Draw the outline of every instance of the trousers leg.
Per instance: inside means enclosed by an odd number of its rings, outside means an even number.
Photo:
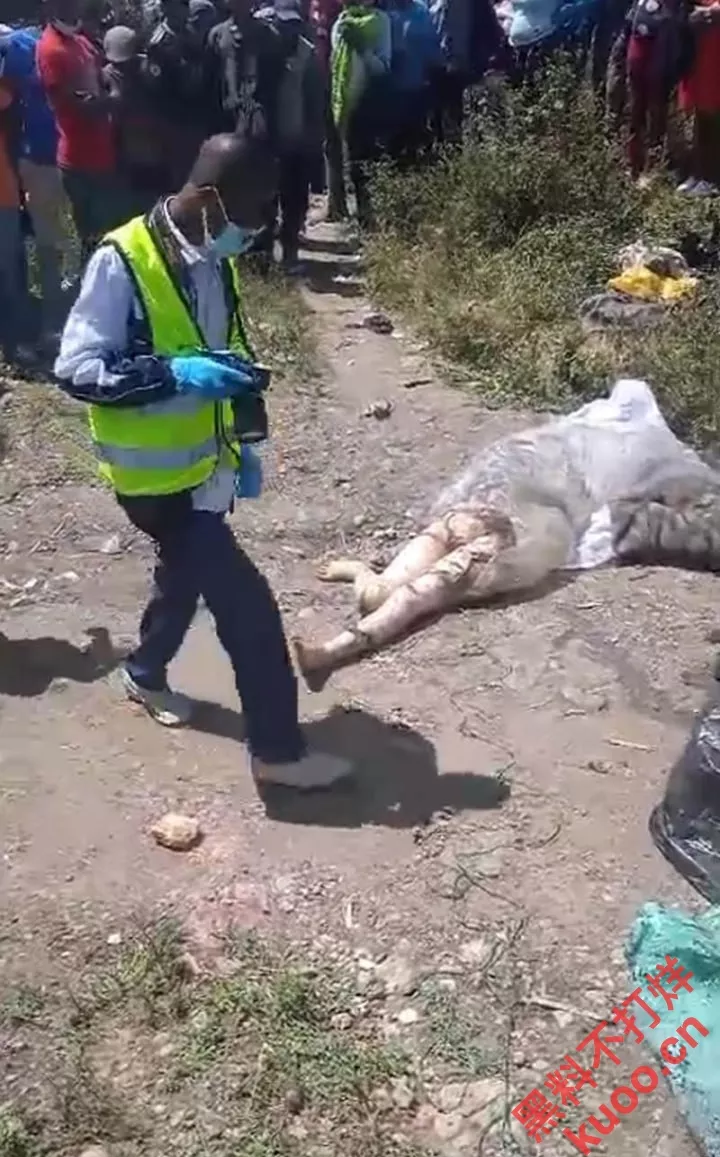
[[[297,685],[284,634],[279,609],[268,583],[237,543],[230,527],[223,516],[208,512],[193,512],[191,540],[193,567],[200,593],[214,618],[218,637],[231,661],[247,727],[248,743],[251,753],[267,762],[290,762],[304,755],[305,745],[299,724]]]
[[[192,559],[192,498],[189,492],[158,498],[119,498],[120,503],[133,524],[154,541],[156,553],[152,594],[142,616],[139,629],[139,645],[129,657],[126,664],[128,672],[141,687],[155,691],[163,690],[167,685],[167,668],[179,650],[194,618],[199,598],[198,578]]]
[[[297,257],[300,233],[305,223],[309,202],[309,167],[306,157],[300,154],[283,158],[281,164],[280,194],[281,218],[280,240],[284,259],[293,259]]]

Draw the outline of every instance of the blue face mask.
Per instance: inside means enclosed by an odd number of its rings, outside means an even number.
[[[246,253],[252,248],[257,236],[257,231],[245,228],[228,221],[221,233],[216,237],[210,240],[207,247],[208,251],[222,258],[228,258]]]
[[[251,249],[259,231],[240,226],[230,221],[222,200],[217,190],[214,191],[225,219],[225,226],[217,236],[213,237],[210,232],[207,217],[207,211],[203,208],[204,247],[208,253],[221,258],[229,258],[241,255]]]

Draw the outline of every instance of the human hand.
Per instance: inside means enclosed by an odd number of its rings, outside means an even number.
[[[170,365],[179,393],[194,393],[205,398],[219,400],[232,398],[249,391],[257,392],[258,388],[252,366],[238,359],[234,365],[229,357],[215,357],[209,354],[191,354],[170,358]]]

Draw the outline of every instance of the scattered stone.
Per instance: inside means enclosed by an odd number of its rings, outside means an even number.
[[[100,546],[100,552],[107,555],[112,555],[121,553],[122,549],[122,544],[120,535],[116,533],[108,537]]]
[[[362,321],[362,327],[368,329],[377,334],[386,335],[393,333],[394,325],[388,315],[382,312],[377,311],[366,314]]]
[[[416,1102],[416,1096],[415,1091],[410,1082],[406,1077],[401,1077],[393,1080],[391,1084],[391,1092],[392,1100],[395,1106],[400,1109],[407,1110],[413,1108]]]
[[[587,764],[588,769],[597,774],[606,775],[612,773],[612,766],[609,762],[602,760],[589,760]]]
[[[200,976],[202,970],[198,962],[192,954],[186,951],[182,954],[178,963],[182,974],[186,979],[193,980]]]
[[[347,1031],[351,1029],[353,1025],[353,1018],[348,1012],[340,1012],[335,1014],[331,1018],[331,1027],[340,1031]]]
[[[476,939],[462,945],[459,952],[460,958],[464,963],[471,965],[475,965],[486,962],[490,955],[491,949],[485,939]]]
[[[371,1100],[374,1107],[378,1112],[383,1113],[390,1112],[394,1106],[392,1096],[387,1088],[382,1087],[375,1090],[371,1096]]]
[[[202,837],[202,832],[197,819],[175,813],[167,813],[162,819],[151,828],[151,834],[158,845],[176,851],[188,851],[198,844]]]
[[[381,964],[377,967],[376,972],[379,979],[384,983],[386,991],[389,995],[411,996],[417,990],[417,981],[412,967],[407,959],[401,956],[395,956],[391,955]]]
[[[417,1023],[420,1019],[420,1015],[417,1009],[411,1007],[407,1007],[399,1012],[397,1016],[398,1023],[404,1026],[409,1026]]]
[[[491,1102],[504,1095],[505,1085],[503,1081],[495,1078],[488,1078],[465,1082],[452,1082],[442,1087],[435,1098],[437,1106],[443,1113],[450,1114],[460,1113],[464,1117],[470,1116],[487,1107]]]
[[[569,1027],[574,1021],[574,1015],[566,1010],[558,1009],[553,1011],[553,1015],[559,1027],[564,1029]]]
[[[305,1100],[303,1090],[298,1086],[292,1086],[286,1093],[284,1099],[284,1106],[287,1113],[294,1116],[300,1113],[303,1109]]]
[[[363,417],[372,417],[378,420],[385,420],[391,416],[393,409],[392,403],[386,399],[381,399],[370,404],[363,412]]]
[[[357,528],[361,528],[365,524],[366,520],[366,516],[363,514],[356,514],[352,520],[353,526]]]
[[[122,937],[120,933],[115,932],[108,935],[107,940],[107,944],[110,946],[119,946],[122,941]]]

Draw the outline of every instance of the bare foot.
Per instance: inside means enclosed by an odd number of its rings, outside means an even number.
[[[297,665],[308,689],[316,693],[322,690],[332,674],[331,668],[327,665],[325,657],[321,648],[310,645],[297,638],[292,638],[291,643]]]
[[[375,573],[364,563],[348,559],[342,559],[331,561],[318,568],[316,573],[321,582],[353,582],[361,575],[367,573],[371,575]]]

